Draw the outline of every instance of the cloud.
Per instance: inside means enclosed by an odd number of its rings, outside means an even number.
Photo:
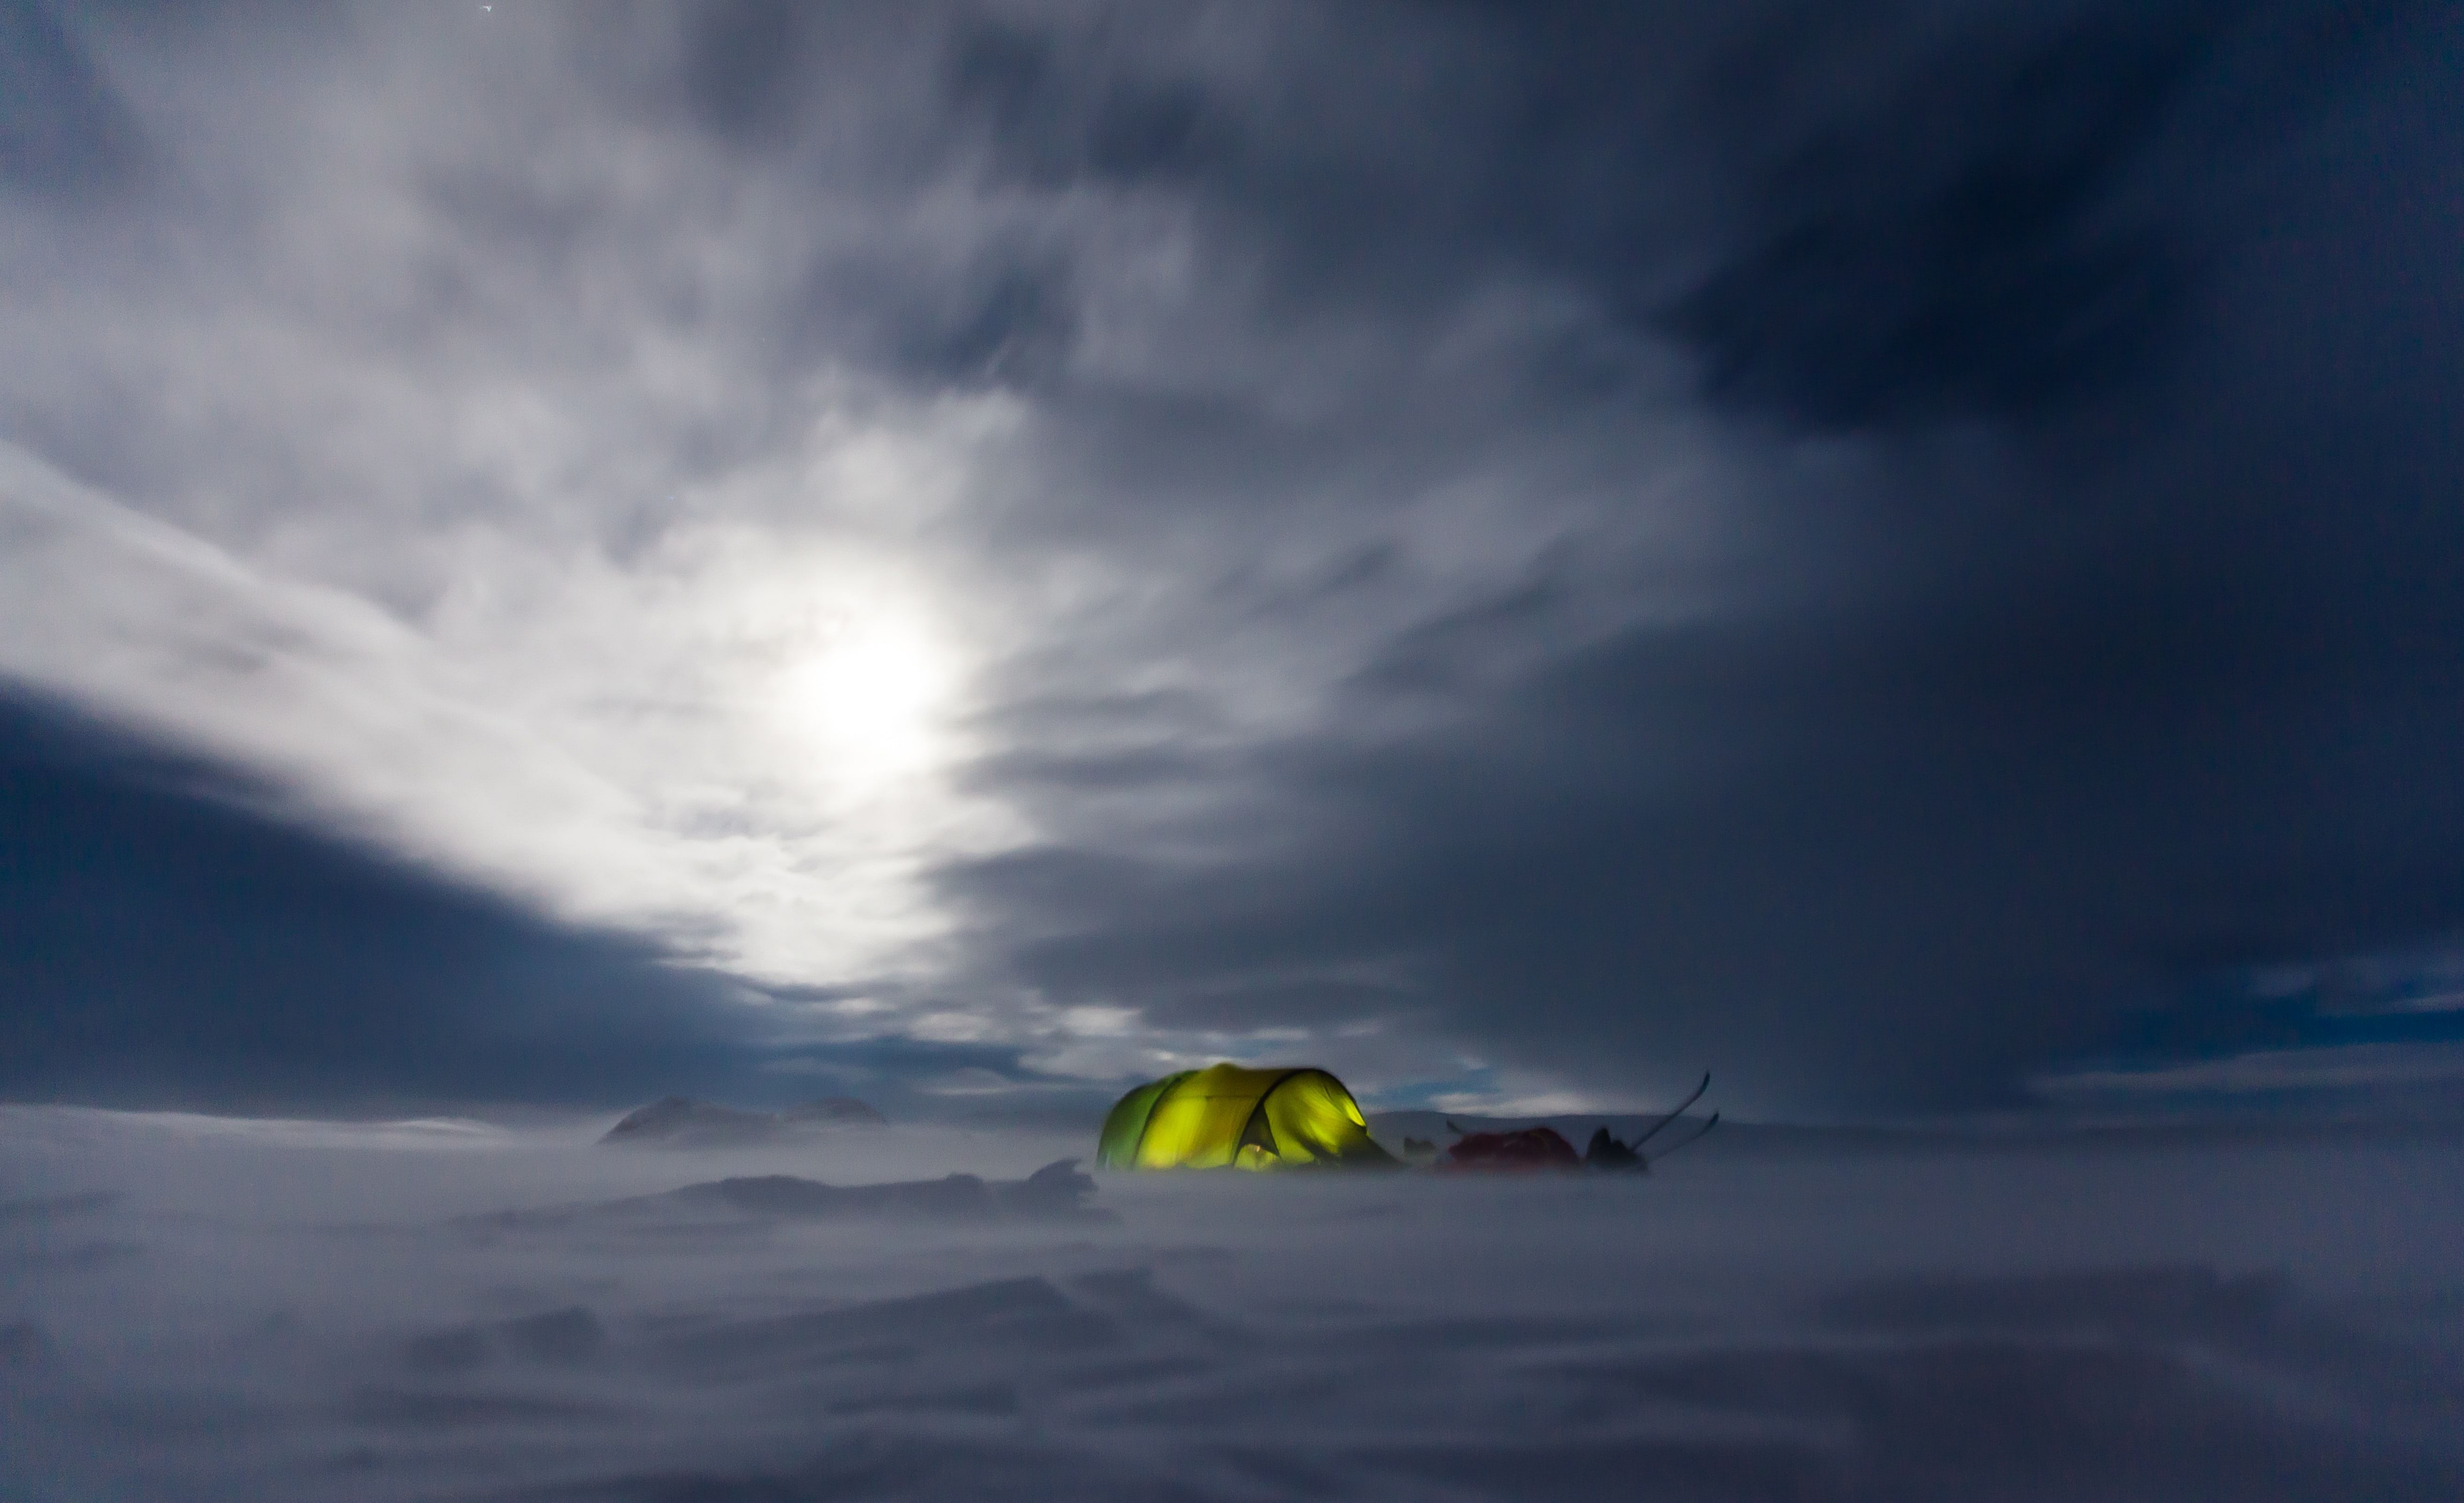
[[[137,739],[59,705],[18,696],[0,700],[0,825],[10,836],[0,872],[0,981],[11,997],[0,1093],[5,1097],[295,1112],[418,1108],[430,1103],[627,1105],[673,1092],[775,1105],[832,1090],[856,1094],[902,1119],[941,1116],[945,1087],[997,1079],[1005,1091],[1067,1088],[1021,1064],[1020,1050],[881,1035],[896,1007],[824,988],[762,988],[641,933],[556,920],[528,904],[309,824],[288,807],[281,784]]]
[[[2454,460],[2425,394],[2458,390],[2453,362],[2416,331],[2455,324],[2459,297],[2435,216],[2354,193],[2373,173],[2449,182],[2457,122],[2430,100],[2455,62],[2400,28],[2296,58],[2299,17],[2178,9],[1964,20],[1950,40],[1885,29],[1840,85],[1749,129],[1754,94],[1706,115],[1742,132],[1743,167],[1691,185],[1698,199],[1742,201],[1632,246],[1605,232],[1552,259],[1534,218],[1443,238],[1455,303],[1379,304],[1388,368],[1330,415],[1274,421],[1271,393],[1221,419],[1264,448],[1375,452],[1375,533],[1340,553],[1346,488],[1314,493],[1308,520],[1258,499],[1243,519],[1212,476],[1138,469],[1133,492],[1181,526],[1292,557],[1314,535],[1330,595],[1227,564],[1174,603],[1204,631],[1082,633],[1156,645],[1109,676],[1173,698],[1082,700],[1022,673],[1010,751],[985,767],[1056,839],[950,869],[946,881],[1028,984],[1191,1027],[1393,1017],[1619,1096],[1666,1088],[1706,1064],[1761,1109],[1858,1111],[2014,1105],[2038,1063],[2114,1048],[2149,1009],[2205,1021],[2211,1048],[2234,1026],[2180,1001],[2200,969],[2437,933],[2456,916],[2453,648],[2464,627],[2429,580],[2459,542],[2432,500]],[[1428,357],[1478,327],[1471,310],[1518,276],[1593,309],[1591,413],[1565,399],[1566,346],[1529,312],[1463,376]],[[1433,491],[1455,505],[1430,532],[1486,542],[1453,578],[1422,564],[1412,527]],[[1250,227],[1303,265],[1319,242],[1390,226],[1274,217]],[[1773,80],[1837,65],[1819,33],[1748,49]],[[1637,338],[1676,335],[1713,406],[1692,406]],[[1688,291],[1635,301],[1659,275],[1705,246],[1727,257]],[[1243,673],[1264,660],[1300,710],[1242,707]],[[1647,66],[1730,78],[1720,41]],[[1551,35],[1535,27],[1533,77],[1567,86]],[[1282,478],[1271,456],[1236,472],[1272,497]],[[1497,478],[1488,512],[1464,499],[1466,475]],[[1703,143],[1654,120],[1622,139]],[[1162,540],[1143,550],[1154,570],[1190,566]],[[1573,87],[1563,116],[1609,107]],[[1396,616],[1372,604],[1406,578]]]
[[[913,564],[845,534],[681,520],[628,562],[487,523],[461,537],[446,595],[416,613],[390,609],[353,585],[253,561],[0,449],[0,498],[16,542],[6,564],[11,646],[0,657],[16,677],[279,775],[296,808],[584,921],[663,928],[709,960],[788,980],[816,965],[838,981],[881,971],[935,928],[909,896],[918,848],[964,837],[969,811],[939,792],[939,767],[956,748],[944,718],[967,670],[965,652]],[[798,477],[825,487],[914,484],[915,471],[879,442],[846,458],[855,475]],[[381,535],[346,539],[352,550],[379,548]]]
[[[246,7],[43,20],[45,73],[125,114],[50,115],[99,164],[125,135],[148,166],[111,194],[11,198],[0,276],[49,291],[3,311],[0,674],[260,776],[268,807],[499,893],[559,932],[621,933],[800,1006],[824,1044],[869,1036],[988,1053],[913,1068],[1114,1078],[1209,1055],[1309,1054],[1398,1099],[1509,1079],[1517,1095],[1633,1099],[1718,1070],[1732,1105],[1781,1114],[2001,1107],[2045,1072],[2159,1039],[2175,1060],[2241,1048],[2252,1005],[2186,1001],[2188,978],[2413,943],[2464,922],[2453,486],[2457,321],[2454,55],[2426,6],[2349,15],[2297,5],[2069,3],[1926,11],[1646,8],[1558,18],[1500,6],[496,7],[491,13],[345,6],[296,27]]]
[[[2138,374],[2185,311],[2196,249],[2148,205],[2117,205],[2157,155],[2156,146],[2214,62],[2216,18],[2178,8],[2154,21],[2091,16],[2076,32],[2011,46],[2001,35],[1944,47],[1873,99],[1848,100],[1804,128],[1804,139],[1767,144],[1751,187],[1763,205],[1749,240],[1661,316],[1665,328],[1703,352],[1705,385],[1717,399],[1816,426],[1848,428],[2034,410]],[[1756,97],[1776,97],[1814,61],[1811,52],[1777,63]]]
[[[0,971],[11,999],[0,1089],[12,1097],[346,1108],[371,1099],[608,1102],[730,1079],[779,1028],[736,983],[678,964],[638,938],[555,926],[500,898],[251,810],[264,790],[190,760],[165,758],[75,718],[18,700],[0,722],[0,799],[11,841],[0,888]]]
[[[124,102],[99,74],[73,33],[35,0],[10,0],[0,7],[0,192],[53,198],[105,193],[131,181],[143,167],[147,144]]]
[[[2255,1051],[2213,1060],[2143,1071],[2083,1070],[2039,1081],[2036,1089],[2060,1101],[2107,1105],[2134,1098],[2278,1095],[2312,1096],[2338,1092],[2352,1099],[2384,1098],[2397,1088],[2431,1088],[2450,1104],[2464,1077],[2464,1051],[2453,1045],[2359,1044],[2309,1050]]]

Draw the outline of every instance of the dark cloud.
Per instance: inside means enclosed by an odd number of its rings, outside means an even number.
[[[129,183],[145,164],[145,140],[132,113],[68,30],[38,0],[8,0],[0,5],[0,189],[55,197],[89,195]]]
[[[1824,427],[2029,412],[2139,374],[2185,309],[2195,252],[2181,228],[2138,206],[2115,205],[2213,55],[2213,39],[2189,26],[2150,36],[2146,24],[2106,19],[2011,62],[1952,48],[1899,88],[1818,125],[1758,174],[1756,225],[1733,255],[1660,317],[1661,325],[1702,350],[1706,388],[1719,400]]]
[[[979,130],[992,147],[984,165],[995,180],[1049,188],[1089,179],[1127,185],[1148,180],[1184,181],[1234,166],[1241,148],[1237,123],[1201,82],[1184,76],[1148,76],[1122,66],[1099,47],[1070,47],[1062,39],[986,17],[957,27],[947,47],[944,86],[957,123]],[[1124,28],[1125,17],[1107,17],[1098,36]]]
[[[2286,1036],[2241,1004],[2188,1001],[2213,969],[2451,934],[2464,921],[2463,614],[2450,589],[2464,535],[2441,498],[2460,472],[2450,426],[2430,415],[2464,398],[2447,332],[2464,325],[2449,230],[2459,142],[2453,52],[2427,49],[2428,21],[2222,7],[2097,8],[1967,20],[1949,37],[1883,26],[1852,55],[1771,29],[1750,38],[1764,85],[1680,125],[1586,97],[1561,48],[1640,47],[1653,22],[1606,37],[1484,18],[1569,94],[1558,117],[1629,122],[1591,141],[1614,160],[1655,133],[1682,159],[1704,128],[1730,134],[1673,196],[1645,181],[1630,200],[1699,206],[1663,225],[1595,201],[1457,230],[1445,253],[1460,286],[1507,265],[1570,276],[1602,312],[1679,338],[1714,403],[1777,424],[1776,444],[1861,431],[1857,462],[1736,499],[1773,532],[1772,564],[1741,610],[1585,636],[1578,608],[1601,580],[1557,564],[1394,634],[1316,727],[1228,753],[1177,739],[1123,752],[1091,721],[1069,733],[1030,701],[1021,732],[1103,749],[1004,757],[984,771],[1079,839],[953,870],[948,881],[1033,984],[1192,1028],[1399,1016],[1611,1090],[1708,1065],[1759,1102],[1844,1112],[2014,1106],[2032,1074],[2082,1056],[2219,1052]],[[1167,856],[1115,833],[1130,814],[1172,804],[1176,837],[1213,831],[1212,859]],[[1313,267],[1312,222],[1268,203],[1258,225]],[[1334,213],[1328,265],[1393,232]],[[1639,293],[1708,246],[1712,271],[1661,301]],[[1727,39],[1695,49],[1702,88],[1742,77]],[[1502,206],[1473,149],[1455,202]],[[1430,435],[1441,465],[1478,451],[1480,431]],[[1614,546],[1614,511],[1585,524],[1594,543]]]
[[[953,268],[923,268],[884,255],[869,255],[816,268],[814,298],[795,333],[796,349],[859,355],[875,367],[929,389],[978,389],[994,386],[1030,388],[1044,384],[1066,365],[1076,332],[1077,308],[1067,259],[1027,247],[1002,247]]]
[[[2130,9],[2076,8],[1977,29],[1925,46],[1906,68],[1812,116],[1786,101],[1820,95],[1824,53],[1760,44],[1753,66],[1716,75],[1737,92],[1733,137],[1749,144],[1740,213],[1710,274],[1653,320],[1702,352],[1705,389],[1719,401],[1819,428],[1846,429],[1973,418],[2027,418],[2124,386],[2163,381],[2165,361],[2196,313],[2207,261],[2237,234],[2249,170],[2279,131],[2391,16],[2366,8],[2276,6],[2229,1]]]
[[[758,144],[774,139],[795,119],[807,77],[804,28],[798,14],[815,8],[781,5],[773,0],[722,0],[715,4],[695,7],[684,16],[683,95],[699,121],[722,138]]]
[[[0,1019],[0,1098],[281,1110],[526,1102],[617,1106],[678,1092],[746,1104],[781,1104],[832,1093],[855,1094],[901,1119],[1057,1110],[1056,1082],[1023,1065],[1021,1048],[876,1036],[824,1037],[780,1011],[864,995],[863,987],[759,985],[686,962],[642,936],[560,924],[518,903],[313,829],[268,783],[154,743],[39,697],[0,699],[0,977],[11,1004]],[[938,1086],[968,1072],[963,1102]]]
[[[858,6],[529,7],[388,33],[417,84],[590,124],[515,152],[405,149],[416,203],[357,206],[401,276],[319,290],[298,335],[387,354],[425,390],[553,391],[572,368],[620,371],[574,486],[626,558],[654,552],[686,477],[805,474],[814,381],[845,377],[863,406],[1000,395],[1013,427],[915,545],[979,586],[994,643],[970,784],[1037,833],[1022,848],[944,865],[935,888],[966,920],[958,961],[902,994],[1004,1028],[999,997],[1106,1005],[1207,1038],[1375,1026],[1605,1090],[1661,1085],[1706,1066],[1766,1111],[1877,1112],[2011,1105],[2031,1078],[2089,1060],[2337,1043],[2318,1007],[2200,988],[2235,968],[2444,942],[2464,925],[2464,526],[2453,508],[2464,381],[2458,58],[2436,7],[2049,1],[2022,6]],[[104,998],[24,1024],[15,1090],[74,1091],[103,1059],[169,1078],[622,1097],[769,1062],[845,1082],[964,1072],[1035,1084],[1021,1032],[909,1061],[889,1041],[765,1054],[711,979],[664,964],[657,945],[568,932],[216,801],[172,794],[97,751],[11,763],[32,851],[10,910],[10,959],[45,996]],[[8,391],[13,436],[156,488],[208,453],[226,494],[351,495],[277,401],[211,440],[167,426],[186,408],[84,369]],[[67,32],[22,5],[2,11],[43,108],[5,103],[11,172],[105,181],[134,137]],[[401,442],[429,519],[517,517],[536,477],[495,429],[461,461]],[[780,811],[728,806],[693,829],[746,837]],[[862,980],[817,976],[805,1002],[869,995]]]
[[[642,939],[561,928],[506,901],[258,811],[270,790],[226,771],[155,749],[41,702],[14,697],[0,709],[0,984],[8,992],[0,1092],[11,1098],[240,1106],[539,1100],[611,1105],[671,1091],[737,1091],[768,1030],[721,978],[677,966]]]

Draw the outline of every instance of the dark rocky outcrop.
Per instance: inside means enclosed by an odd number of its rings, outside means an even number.
[[[789,1123],[815,1123],[840,1125],[886,1125],[886,1118],[871,1106],[854,1097],[834,1096],[821,1098],[792,1106],[778,1114],[781,1121]]]
[[[987,1182],[974,1175],[955,1174],[936,1180],[840,1187],[785,1175],[734,1178],[693,1185],[670,1193],[667,1200],[723,1205],[752,1215],[796,1218],[816,1218],[850,1215],[974,1216],[1008,1213],[1034,1216],[1077,1213],[1095,1183],[1070,1160],[1057,1160],[1021,1182]]]
[[[1110,1219],[1110,1213],[1084,1205],[1096,1187],[1092,1178],[1078,1169],[1076,1159],[1050,1163],[1023,1181],[999,1182],[960,1173],[935,1180],[841,1186],[786,1175],[737,1177],[692,1184],[661,1194],[597,1203],[498,1212],[458,1219],[458,1225],[475,1231],[519,1231],[598,1227],[612,1229],[627,1227],[668,1227],[716,1221],[737,1224],[846,1218],[948,1219]]]

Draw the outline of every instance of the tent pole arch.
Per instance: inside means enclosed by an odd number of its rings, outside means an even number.
[[[1292,1077],[1303,1072],[1307,1067],[1296,1067],[1281,1072],[1260,1094],[1243,1126],[1239,1142],[1244,1145],[1257,1140],[1267,1152],[1281,1154],[1267,1115],[1267,1103],[1276,1090]]]

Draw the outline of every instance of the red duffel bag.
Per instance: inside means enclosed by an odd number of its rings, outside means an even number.
[[[1517,1172],[1550,1170],[1575,1170],[1582,1167],[1582,1160],[1570,1142],[1551,1128],[1543,1126],[1507,1133],[1474,1133],[1460,1138],[1435,1166],[1441,1170],[1473,1170]]]

